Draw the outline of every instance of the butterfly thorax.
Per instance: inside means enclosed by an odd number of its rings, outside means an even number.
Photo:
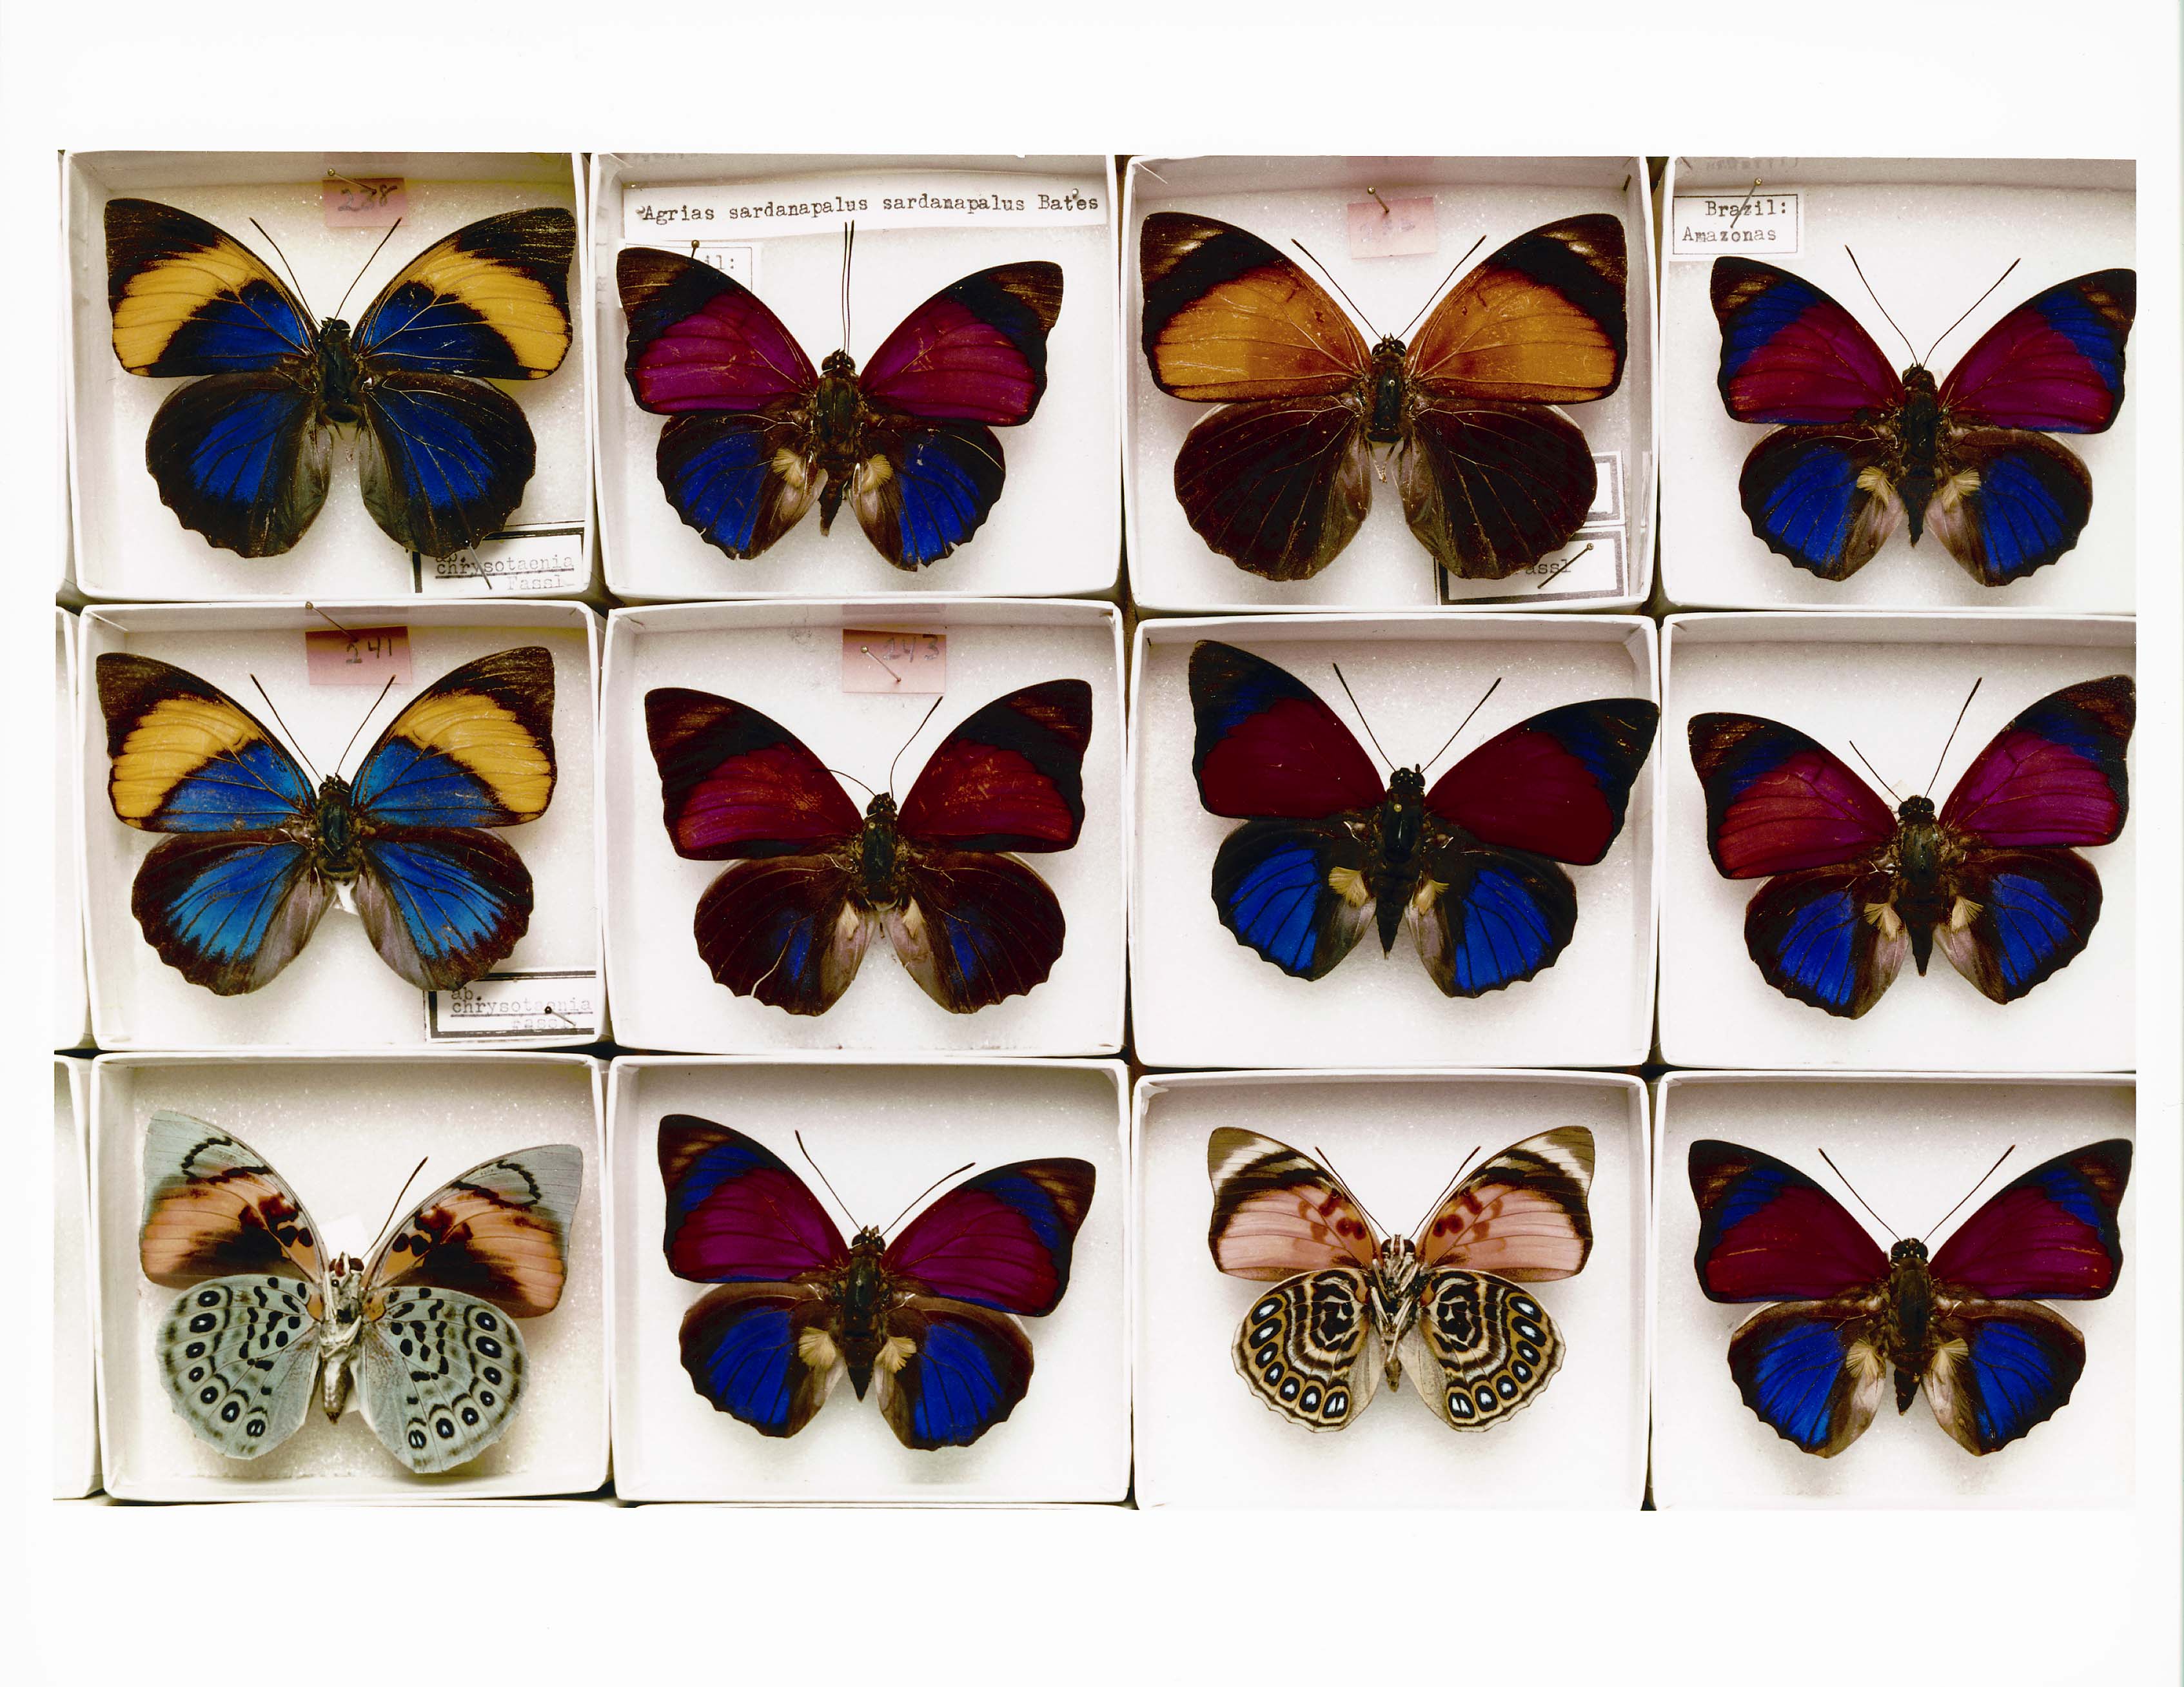
[[[1418,884],[1422,871],[1426,815],[1424,783],[1422,768],[1398,768],[1390,777],[1389,789],[1368,822],[1364,888],[1375,900],[1375,915],[1384,953],[1390,951],[1412,896]]]
[[[315,838],[315,865],[322,877],[338,881],[354,877],[362,867],[359,830],[353,795],[348,783],[337,775],[323,780],[314,802],[311,821]]]
[[[1896,418],[1896,432],[1903,467],[1897,479],[1897,493],[1903,504],[1910,542],[1915,545],[1922,532],[1925,510],[1937,482],[1942,418],[1935,379],[1930,370],[1916,364],[1902,373],[1905,397]]]
[[[845,351],[837,351],[826,357],[811,402],[805,454],[813,468],[825,475],[827,480],[820,495],[822,532],[826,532],[853,483],[861,457],[865,402],[855,377],[855,364]]]
[[[1958,834],[1939,821],[1931,799],[1922,796],[1903,801],[1897,812],[1898,830],[1887,855],[1895,877],[1890,893],[1891,913],[1907,930],[1917,969],[1923,976],[1930,957],[1936,926],[1960,918],[1954,870],[1964,852]]]
[[[862,906],[878,908],[895,906],[903,899],[896,804],[892,796],[883,793],[873,796],[866,810],[863,826],[855,845],[855,896]]]
[[[1892,1249],[1887,1307],[1884,1315],[1883,1350],[1894,1371],[1896,1399],[1899,1415],[1908,1409],[1930,1362],[1936,1290],[1923,1241],[1899,1239]]]
[[[1391,1389],[1401,1384],[1402,1373],[1399,1353],[1401,1341],[1417,1316],[1420,1265],[1413,1243],[1408,1238],[1393,1238],[1382,1242],[1371,1274],[1369,1291],[1370,1312],[1383,1344],[1384,1379]]]
[[[322,1288],[320,1404],[329,1421],[339,1419],[349,1393],[354,1366],[367,1319],[365,1263],[353,1256],[336,1256],[330,1266]]]
[[[352,343],[350,326],[337,318],[321,323],[316,345],[316,369],[320,411],[328,421],[351,424],[362,421],[363,376]]]
[[[839,1344],[853,1389],[859,1400],[865,1396],[876,1363],[881,1362],[889,1341],[889,1315],[894,1299],[893,1287],[883,1264],[884,1239],[875,1228],[861,1228],[852,1241],[849,1263],[834,1276],[830,1289]]]
[[[1405,370],[1406,348],[1403,342],[1391,336],[1384,337],[1373,349],[1367,433],[1368,440],[1375,445],[1393,445],[1402,437],[1403,409],[1406,393]]]

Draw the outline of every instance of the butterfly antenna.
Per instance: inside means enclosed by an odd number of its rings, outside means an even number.
[[[1341,287],[1331,273],[1301,242],[1293,238],[1292,243],[1316,268],[1377,338],[1381,337],[1379,331],[1372,323],[1370,319]]]
[[[1903,800],[1900,796],[1879,772],[1869,760],[1853,741],[1849,741],[1849,746],[1866,766],[1870,773],[1900,805]]]
[[[337,320],[351,292],[401,224],[403,219],[397,219],[369,255],[342,296],[332,315]]]
[[[844,771],[827,768],[827,771],[858,786],[867,793],[868,796],[875,796],[878,793],[864,782]]]
[[[1408,322],[1397,338],[1406,338],[1438,298],[1449,282],[1484,241],[1483,233],[1472,244],[1427,297],[1425,303]]]
[[[2011,1144],[1996,1161],[1961,1200],[1923,1233],[1921,1239],[1936,1231],[1970,1200],[2014,1150],[2015,1144]]]
[[[287,272],[289,280],[295,288],[298,300],[309,309],[302,285],[285,253],[265,227],[255,217],[250,219],[252,225],[278,256],[283,267]]]
[[[1330,664],[1335,675],[1373,747],[1392,771],[1396,765],[1381,746],[1338,664]]]
[[[1429,766],[1439,760],[1460,735],[1463,729],[1490,698],[1502,682],[1502,676],[1498,676],[1479,701],[1440,748],[1422,766]]]
[[[918,1195],[913,1198],[882,1231],[883,1235],[892,1230],[896,1223],[934,1190],[950,1179],[972,1168],[977,1162],[973,1161],[957,1167],[937,1179]]]
[[[800,1131],[797,1131],[794,1136],[799,1149],[816,1176],[835,1200],[838,1206],[849,1219],[853,1228],[857,1228],[854,1214],[837,1192],[802,1140]]]
[[[350,739],[345,744],[336,764],[337,772],[362,731],[385,698],[394,682],[395,676],[390,675],[382,689],[360,720]]]
[[[281,730],[288,738],[298,758],[316,782],[322,778],[311,766],[303,750],[300,740],[292,729],[287,728],[276,707],[256,676],[253,674],[250,678]]]
[[[1894,1238],[1901,1234],[1886,1222],[1863,1197],[1828,1155],[1824,1148],[1819,1151],[1821,1157],[1842,1183],[1844,1186],[1890,1237]]]
[[[1332,1164],[1331,1158],[1323,1150],[1315,1144],[1313,1150],[1321,1164],[1334,1179],[1343,1194],[1363,1215],[1379,1234],[1384,1236],[1387,1234],[1385,1228],[1365,1205]]]
[[[2022,260],[2015,259],[1997,278],[1997,281],[1990,286],[1934,342],[1923,363],[1930,362],[1935,349],[1995,291],[1998,288]]]
[[[376,1233],[371,1245],[366,1251],[368,1256],[376,1252],[380,1244],[393,1224],[409,1189],[412,1187],[431,1157],[427,1155],[419,1161],[398,1191],[385,1220]]]
[[[918,727],[898,750],[890,763],[888,777],[888,790],[892,794],[895,770],[901,756],[922,731],[939,706],[944,699],[936,697],[932,705],[922,718]]]
[[[1947,740],[1928,788],[1930,796],[1934,784],[1937,781],[1949,749],[1973,699],[1983,682],[1983,675],[1975,681],[1964,704]]]
[[[1889,314],[1864,276],[1853,251],[1847,244],[1845,248],[1862,283],[1885,319],[1903,341],[1915,365],[1920,362],[1915,349],[1903,331]]]
[[[1461,1181],[1472,1160],[1477,1156],[1483,1146],[1481,1144],[1468,1153],[1454,1173],[1438,1193],[1422,1219],[1418,1231],[1413,1233],[1412,1240],[1414,1247],[1421,1239],[1424,1229]]]
[[[844,225],[844,240],[840,290],[840,309],[842,321],[842,348],[846,354],[850,347],[851,319],[850,299],[850,276],[854,242],[855,224],[851,221]]]

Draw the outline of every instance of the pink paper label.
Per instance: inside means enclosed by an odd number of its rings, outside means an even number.
[[[360,627],[348,631],[311,631],[305,632],[308,680],[311,685],[384,686],[390,678],[406,686],[412,679],[411,651],[406,626]]]
[[[325,225],[328,229],[391,227],[406,214],[406,189],[404,178],[354,178],[330,176],[322,185],[322,204]]]
[[[1384,195],[1348,203],[1346,210],[1349,250],[1353,259],[1435,253],[1439,247],[1435,199],[1431,197],[1390,198]]]
[[[843,690],[850,693],[938,695],[945,691],[947,634],[938,632],[845,629],[842,634]]]

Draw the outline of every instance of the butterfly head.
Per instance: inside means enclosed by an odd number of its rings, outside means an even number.
[[[822,365],[821,375],[853,380],[856,371],[855,360],[844,350],[838,350],[826,355]]]
[[[1908,1261],[1925,1261],[1928,1257],[1928,1252],[1925,1241],[1916,1239],[1897,1240],[1892,1245],[1890,1256],[1892,1265],[1899,1265]]]
[[[1931,823],[1938,817],[1936,806],[1929,796],[1920,795],[1903,800],[1897,810],[1897,818],[1904,824]]]

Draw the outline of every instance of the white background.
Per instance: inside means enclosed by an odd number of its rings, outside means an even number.
[[[1361,1675],[1384,1665],[1391,1623],[1402,1662],[1524,1682],[1821,1684],[1886,1669],[2018,1684],[2175,1682],[2178,1659],[2178,875],[2164,869],[2141,887],[2142,1199],[2138,1504],[2058,1531],[2050,1515],[1525,1514],[1324,1519],[1089,1509],[1010,1514],[721,1512],[697,1507],[377,1512],[58,1507],[39,1496],[0,1584],[47,1680],[184,1680],[200,1662],[179,1612],[277,1619],[265,1648],[322,1682],[382,1683],[427,1637],[367,1621],[370,1579],[406,1572],[492,1599],[493,1634],[529,1682],[887,1668],[897,1680],[963,1679],[967,1660],[1049,1680],[1227,1679],[1276,1660],[1256,1613],[1304,1606],[1294,1662],[1324,1633]],[[1247,19],[1125,0],[1076,16],[1000,14],[979,0],[938,0],[916,12],[844,0],[814,20],[664,0],[643,12],[546,2],[527,9],[442,5],[410,35],[347,8],[288,15],[247,33],[166,8],[16,10],[1,72],[14,202],[0,300],[14,334],[1,465],[21,594],[5,667],[20,719],[37,720],[48,686],[43,593],[64,551],[55,488],[58,368],[41,326],[58,320],[56,150],[62,144],[326,145],[397,133],[416,145],[779,146],[921,147],[1496,153],[1552,143],[1576,151],[2141,155],[2141,300],[2133,367],[2172,374],[2139,383],[2141,532],[2171,537],[2141,556],[2140,610],[2150,629],[2134,823],[2170,844],[2179,835],[2178,509],[2176,16],[2162,0],[2063,12],[2031,0],[1725,10],[1704,0],[1574,1],[1523,27],[1393,0],[1368,13],[1268,0]],[[33,952],[8,968],[11,1017],[43,1023],[44,959]],[[45,827],[6,833],[11,882],[47,885]],[[46,1399],[44,1344],[23,1339],[4,1411]],[[50,1304],[43,1218],[21,1244],[23,1304]],[[18,1113],[39,1109],[47,1061],[18,1033]],[[26,1503],[45,1488],[42,1434],[9,1434]]]

